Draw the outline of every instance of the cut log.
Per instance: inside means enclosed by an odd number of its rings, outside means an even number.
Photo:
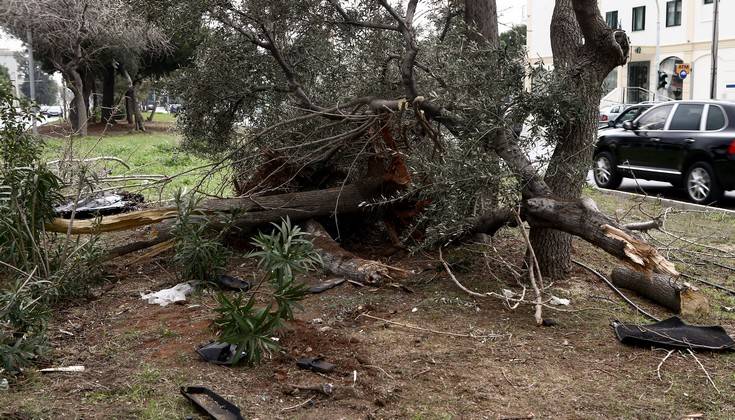
[[[678,282],[669,276],[658,274],[647,275],[643,273],[629,269],[620,267],[613,270],[611,274],[611,280],[615,286],[633,291],[675,312],[684,315],[702,315],[709,312],[709,303],[707,298],[695,287],[685,282]]]
[[[344,249],[335,241],[331,237],[321,224],[313,220],[309,220],[304,225],[305,230],[311,234],[314,247],[324,263],[324,269],[334,275],[342,277],[362,283],[376,285],[380,284],[386,279],[390,279],[390,267],[376,261],[361,258]]]

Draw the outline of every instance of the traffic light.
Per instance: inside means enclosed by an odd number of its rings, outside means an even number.
[[[658,89],[665,89],[668,84],[667,79],[668,75],[664,72],[659,72]]]

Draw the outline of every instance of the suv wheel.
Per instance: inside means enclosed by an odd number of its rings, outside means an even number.
[[[594,165],[593,172],[596,185],[601,188],[610,189],[616,189],[622,183],[622,177],[614,166],[614,158],[610,152],[601,152],[596,155],[594,159]]]
[[[685,180],[685,184],[686,192],[690,200],[698,204],[708,204],[720,199],[723,193],[717,181],[713,168],[706,162],[697,162],[688,168]]]

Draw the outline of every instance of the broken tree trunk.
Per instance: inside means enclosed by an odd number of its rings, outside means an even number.
[[[685,282],[677,282],[671,277],[659,274],[649,275],[626,268],[615,268],[611,274],[611,281],[615,286],[633,291],[675,312],[685,315],[693,315],[706,314],[709,310],[709,304],[707,298],[696,288]]]
[[[383,181],[379,178],[369,178],[363,182],[329,189],[283,194],[278,195],[208,200],[202,203],[200,209],[203,214],[215,215],[219,213],[227,213],[238,212],[233,225],[241,229],[251,228],[288,217],[293,221],[303,221],[314,217],[325,216],[335,213],[346,214],[359,211],[361,204],[369,201],[379,193]],[[70,234],[89,234],[127,230],[147,225],[156,224],[176,217],[178,211],[173,207],[153,209],[103,217],[99,220],[74,220]],[[66,233],[70,223],[68,219],[56,218],[45,226],[48,232]]]
[[[304,225],[305,230],[311,234],[312,238],[312,242],[316,251],[320,256],[323,262],[325,270],[335,275],[340,276],[363,283],[376,285],[382,283],[383,279],[390,278],[389,268],[383,264],[376,261],[363,259],[355,255],[344,249],[335,241],[331,237],[321,224],[313,220],[309,220]]]

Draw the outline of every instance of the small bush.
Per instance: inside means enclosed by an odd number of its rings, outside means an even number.
[[[307,294],[307,289],[304,284],[296,282],[296,276],[321,266],[321,260],[314,250],[311,242],[305,238],[305,233],[290,223],[288,219],[278,225],[274,224],[275,231],[268,235],[262,233],[257,236],[253,243],[259,249],[250,255],[259,258],[259,265],[265,272],[262,282],[268,281],[274,290],[272,294],[272,301],[263,308],[256,308],[254,299],[260,285],[252,292],[247,300],[241,295],[229,300],[224,294],[219,294],[217,298],[219,305],[216,311],[220,314],[214,323],[218,331],[218,337],[220,341],[236,345],[235,364],[244,357],[247,364],[251,365],[259,363],[265,355],[278,349],[278,343],[272,338],[276,331],[283,327],[285,321],[293,320],[293,310]]]
[[[197,210],[200,200],[193,196],[185,197],[179,189],[175,197],[178,212],[176,223],[173,229],[173,234],[175,241],[175,255],[174,260],[181,269],[181,277],[186,280],[193,280],[210,281],[224,270],[231,253],[221,242],[221,237],[227,229],[223,229],[218,233],[213,233],[210,221],[205,214]]]

